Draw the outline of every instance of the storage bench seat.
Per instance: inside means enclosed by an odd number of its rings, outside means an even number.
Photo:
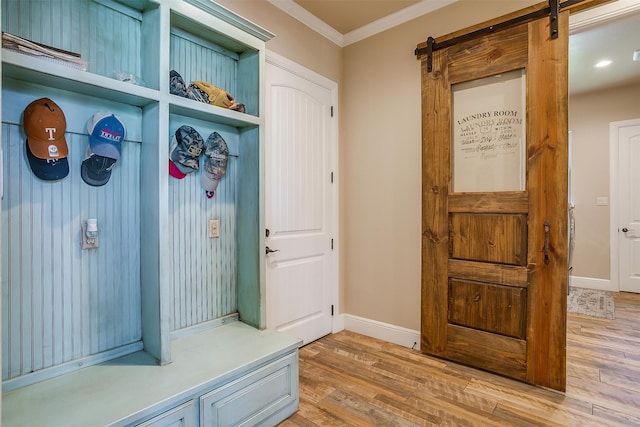
[[[268,330],[258,330],[239,321],[230,323],[175,339],[171,345],[172,363],[160,367],[146,352],[138,352],[14,390],[3,395],[2,404],[2,425],[6,427],[23,426],[72,427],[145,425],[157,427],[174,425],[187,426],[275,425],[295,412],[298,406],[298,350],[301,340]]]

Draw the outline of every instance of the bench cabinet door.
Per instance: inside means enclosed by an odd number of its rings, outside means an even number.
[[[297,409],[299,400],[298,389],[298,356],[296,351],[258,369],[204,395],[200,397],[201,421],[201,427],[213,427],[251,425],[259,425],[263,423],[276,424],[294,413]]]

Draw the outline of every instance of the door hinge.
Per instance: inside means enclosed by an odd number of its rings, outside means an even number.
[[[332,237],[331,242],[331,250],[334,250],[334,240]]]
[[[334,316],[334,306],[332,303],[331,308],[331,316]]]
[[[332,118],[334,115],[334,108],[332,105],[330,108],[330,114]]]
[[[330,175],[330,180],[332,184],[334,181],[334,172],[332,171]]]

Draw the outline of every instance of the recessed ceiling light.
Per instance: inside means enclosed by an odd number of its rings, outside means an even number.
[[[633,51],[633,61],[640,61],[640,49]]]
[[[612,62],[611,60],[603,60],[593,65],[597,68],[601,68],[609,66]]]

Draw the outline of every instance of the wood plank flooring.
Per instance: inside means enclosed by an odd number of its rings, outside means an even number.
[[[615,293],[615,319],[609,320],[570,314],[568,318],[567,345],[567,392],[562,393],[536,387],[425,355],[413,350],[347,331],[325,337],[300,349],[300,406],[298,411],[279,426],[511,426],[640,426],[640,294]]]

